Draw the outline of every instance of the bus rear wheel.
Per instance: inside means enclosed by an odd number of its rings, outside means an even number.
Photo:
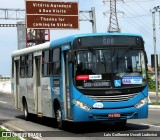
[[[64,121],[62,119],[62,111],[60,105],[59,105],[55,111],[56,118],[57,126],[61,131],[64,127]]]
[[[29,120],[29,116],[27,103],[24,99],[23,105],[23,109],[24,117],[26,121]]]

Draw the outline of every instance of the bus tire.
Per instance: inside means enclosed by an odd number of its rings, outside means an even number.
[[[27,103],[26,100],[24,100],[23,105],[23,111],[25,120],[28,121],[29,120],[29,116]]]
[[[124,121],[115,122],[116,128],[123,128],[121,129],[125,128],[127,121],[128,120],[122,120]]]
[[[64,129],[64,121],[62,119],[62,111],[60,106],[59,104],[55,110],[55,113],[57,126],[60,130]]]

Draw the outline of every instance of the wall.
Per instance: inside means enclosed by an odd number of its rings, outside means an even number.
[[[5,80],[7,79],[3,80],[5,79],[0,79],[0,92],[5,93],[6,93],[10,94],[11,92],[11,80],[9,79]]]

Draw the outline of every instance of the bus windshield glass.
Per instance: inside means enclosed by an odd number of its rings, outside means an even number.
[[[76,87],[81,89],[94,88],[122,88],[133,87],[142,86],[146,85],[146,78],[147,80],[146,73],[145,56],[144,51],[139,49],[135,50],[131,48],[127,48],[105,49],[94,49],[89,48],[86,50],[82,50],[76,51],[76,63],[74,69],[75,67],[75,83]]]

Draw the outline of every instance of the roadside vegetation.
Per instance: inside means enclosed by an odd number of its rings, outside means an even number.
[[[148,82],[149,92],[156,92],[156,86],[154,85],[156,85],[154,80],[150,77],[152,77],[152,74],[150,73],[148,73]],[[160,105],[160,102],[151,102],[153,103],[149,103],[149,105]],[[160,92],[160,89],[158,89],[158,92]],[[155,93],[155,95],[156,95],[156,94]]]
[[[160,105],[160,102],[151,102],[153,103],[149,103],[149,105]]]
[[[152,75],[154,75],[150,73],[146,74],[148,75],[148,83],[149,91],[152,92],[156,92],[156,86],[155,82],[152,78]],[[158,92],[160,92],[160,89],[158,89]]]
[[[0,127],[0,140],[21,140],[17,137],[2,137],[2,132],[3,132],[7,131],[5,130]]]
[[[155,86],[155,82],[152,78],[152,74],[151,73],[147,73],[148,77],[148,81],[149,91],[155,91],[156,87]]]

